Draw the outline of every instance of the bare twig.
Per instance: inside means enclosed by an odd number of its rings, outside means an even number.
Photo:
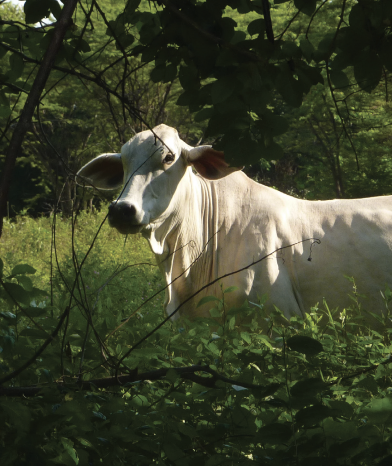
[[[174,370],[182,377],[204,386],[211,388],[215,386],[216,381],[220,381],[245,388],[265,391],[269,395],[276,391],[280,386],[280,384],[272,384],[272,386],[268,386],[253,384],[229,378],[212,369],[207,365],[194,365],[189,367],[185,367],[163,368],[138,374],[136,370],[129,374],[116,377],[110,377],[97,379],[93,379],[77,384],[80,389],[88,390],[92,387],[99,388],[106,388],[114,386],[122,386],[139,381],[152,380],[158,380],[166,376],[168,370]],[[0,396],[33,396],[39,393],[45,386],[32,386],[28,387],[0,387]],[[205,377],[194,374],[195,372],[202,372],[210,374],[213,377]],[[65,386],[66,382],[56,382],[56,386]]]

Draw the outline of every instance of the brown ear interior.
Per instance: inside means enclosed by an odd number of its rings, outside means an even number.
[[[210,148],[206,148],[202,153],[195,158],[196,159],[191,161],[193,165],[200,175],[207,179],[216,180],[224,177],[236,171],[241,170],[241,168],[235,167],[231,167],[225,162],[224,157],[224,153]]]

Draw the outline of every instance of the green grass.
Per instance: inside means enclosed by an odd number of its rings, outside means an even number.
[[[121,270],[121,274],[110,282],[110,289],[120,288],[117,295],[123,295],[122,304],[130,311],[141,304],[149,296],[163,286],[163,281],[160,276],[154,257],[150,250],[146,241],[139,235],[133,235],[127,238],[113,229],[105,222],[82,269],[82,277],[88,290],[95,290],[102,286],[111,276]],[[27,263],[37,270],[34,276],[34,286],[50,291],[51,255],[53,264],[52,272],[58,284],[62,273],[69,281],[74,274],[72,255],[72,227],[69,219],[57,218],[55,232],[55,249],[52,245],[52,234],[53,218],[43,218],[34,219],[24,216],[5,222],[3,236],[0,241],[1,257],[4,263],[5,273],[10,273],[14,266],[21,263]],[[94,214],[81,213],[77,218],[74,231],[74,250],[80,264],[87,252],[105,216],[106,211]],[[162,298],[158,304],[161,309]],[[153,305],[158,308],[157,302]],[[56,261],[57,254],[58,268]]]

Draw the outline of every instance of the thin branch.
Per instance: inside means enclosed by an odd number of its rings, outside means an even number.
[[[340,119],[345,133],[349,141],[353,151],[354,152],[358,170],[359,172],[360,168],[357,152],[354,145],[351,137],[348,132],[346,125],[343,118],[341,114],[335,97],[333,88],[330,76],[328,61],[326,61],[326,71],[328,84],[333,102],[337,113]]]
[[[159,380],[166,376],[168,370],[175,370],[181,377],[210,388],[214,387],[216,382],[219,381],[249,389],[263,390],[266,396],[275,392],[280,386],[280,384],[262,385],[253,384],[229,378],[212,369],[207,365],[195,365],[188,367],[163,368],[138,374],[136,370],[129,374],[116,377],[111,377],[87,380],[77,384],[79,389],[86,390],[90,390],[92,386],[96,388],[106,388],[114,386],[119,386],[124,387],[124,385],[136,382],[148,380]],[[46,386],[32,386],[28,387],[0,387],[0,396],[33,396],[39,393]],[[210,374],[213,377],[205,377],[196,375],[195,372],[202,372]],[[68,385],[63,381],[55,383],[59,387]]]
[[[318,8],[316,9],[311,18],[309,22],[307,30],[305,36],[307,40],[308,38],[309,30],[314,18],[319,11],[329,0],[324,0],[324,2],[320,4]]]
[[[80,72],[71,69],[56,65],[52,65],[52,69],[71,75],[78,77],[80,79],[84,79],[88,81],[92,82],[96,84],[107,92],[117,97],[120,101],[124,101],[127,105],[127,109],[132,116],[140,120],[148,127],[148,124],[143,120],[138,111],[131,103],[127,97],[122,98],[122,96],[107,86],[105,82],[96,75],[90,70],[85,67],[94,76],[90,76]],[[41,65],[41,61],[37,59],[34,59],[15,49],[1,42],[0,46],[22,57],[26,62],[35,63]]]
[[[287,25],[281,34],[278,35],[276,39],[277,41],[281,40],[283,36],[287,31],[293,22],[297,17],[299,15],[300,11],[298,11],[289,21]]]

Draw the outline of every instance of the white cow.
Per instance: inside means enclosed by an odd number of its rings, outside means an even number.
[[[237,286],[236,291],[225,294],[227,305],[241,305],[246,299],[254,303],[263,293],[268,295],[267,306],[275,305],[282,310],[287,318],[296,315],[302,316],[325,297],[330,306],[342,308],[352,303],[348,295],[352,290],[352,285],[343,275],[353,277],[360,293],[367,296],[362,300],[364,309],[378,313],[384,306],[380,292],[387,284],[392,285],[392,196],[350,200],[310,201],[296,199],[255,182],[237,169],[229,168],[223,159],[223,154],[205,146],[193,148],[180,139],[176,130],[165,125],[160,125],[149,131],[139,133],[123,146],[120,154],[103,154],[88,163],[78,173],[89,184],[101,189],[115,189],[124,185],[121,195],[109,208],[109,224],[123,234],[140,232],[148,241],[168,285],[165,306],[169,315],[184,301],[206,284],[223,275],[242,268],[271,252],[297,242],[295,246],[281,250],[249,268],[222,280],[224,287]],[[174,317],[180,313],[189,317],[208,316],[211,303],[197,307],[198,300],[207,295],[221,296],[221,286],[217,282],[187,302]],[[311,241],[299,242],[309,238],[320,239],[320,244],[313,244],[310,259]]]

